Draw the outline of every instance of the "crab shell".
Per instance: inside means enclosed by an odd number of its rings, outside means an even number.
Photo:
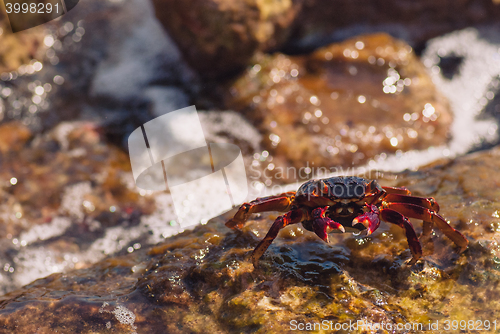
[[[333,220],[335,220],[344,226],[346,232],[358,233],[367,229],[362,223],[352,224],[353,220],[358,216],[364,213],[366,206],[366,200],[371,197],[366,195],[372,194],[374,190],[383,191],[381,187],[374,181],[369,182],[363,178],[357,177],[333,177],[326,179],[316,179],[310,180],[301,185],[296,193],[295,202],[296,206],[306,206],[310,207],[329,206],[329,208],[326,212],[326,216]],[[302,221],[302,224],[307,230],[312,231],[312,220]],[[339,229],[329,230],[329,233],[343,233]]]

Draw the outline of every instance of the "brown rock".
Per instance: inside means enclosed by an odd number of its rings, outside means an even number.
[[[32,134],[29,128],[19,122],[14,121],[9,123],[1,124],[0,127],[0,157],[10,151],[19,151],[23,147],[27,140],[31,138]]]
[[[34,279],[64,268],[84,267],[104,257],[103,251],[112,252],[112,237],[101,240],[102,246],[93,243],[105,236],[108,229],[113,229],[116,241],[118,229],[138,225],[141,215],[150,214],[155,208],[154,200],[149,196],[141,196],[138,189],[129,186],[130,162],[127,154],[118,148],[104,142],[99,129],[95,124],[84,122],[62,123],[53,130],[29,140],[32,134],[25,126],[13,121],[0,125],[0,257],[3,270],[0,274],[0,292],[10,291],[23,285]],[[145,229],[134,234],[132,244],[145,243],[150,234]],[[127,247],[130,240],[120,247]]]
[[[187,60],[202,76],[219,77],[245,67],[256,50],[267,50],[279,46],[288,35],[290,26],[300,7],[301,0],[264,1],[258,0],[245,1],[241,0],[192,0],[184,1],[162,0],[153,0],[157,16],[184,53]]]
[[[0,74],[18,69],[22,65],[28,65],[32,60],[41,59],[46,48],[43,43],[44,35],[44,30],[42,27],[38,27],[25,31],[17,33],[12,33],[8,20],[4,17],[0,16]]]
[[[235,82],[226,98],[227,106],[243,113],[264,133],[268,148],[275,159],[274,165],[302,167],[306,165],[329,168],[333,166],[347,167],[363,163],[384,153],[424,148],[445,143],[448,138],[448,130],[452,119],[447,101],[436,91],[423,65],[417,59],[410,46],[385,34],[376,34],[359,37],[325,47],[308,56],[260,55],[253,60],[255,64]]]
[[[500,311],[498,287],[500,283],[500,247],[496,239],[500,224],[499,212],[500,148],[436,163],[417,171],[399,174],[386,174],[378,178],[381,184],[391,186],[407,186],[416,196],[434,196],[441,207],[441,213],[470,240],[470,247],[464,254],[457,254],[452,242],[437,231],[428,242],[423,244],[425,258],[410,269],[403,264],[411,256],[403,232],[398,226],[383,223],[371,237],[356,237],[351,234],[330,234],[331,244],[327,244],[299,226],[289,226],[282,231],[261,260],[261,270],[254,270],[249,259],[250,254],[276,217],[275,212],[253,217],[241,231],[232,231],[222,224],[228,216],[214,219],[207,224],[168,239],[156,246],[141,249],[127,255],[111,257],[88,268],[54,275],[36,281],[19,290],[0,297],[0,329],[3,333],[64,332],[171,333],[246,333],[280,333],[292,331],[293,327],[327,323],[329,332],[335,332],[335,326],[363,321],[384,326],[418,326],[405,330],[410,333],[418,333],[429,329],[429,323],[438,321],[443,327],[446,320],[459,322],[482,318],[482,327],[494,328],[494,316]],[[359,326],[356,333],[373,333],[372,329]],[[417,232],[421,231],[422,222],[414,221]],[[465,328],[464,332],[472,333],[476,331]]]

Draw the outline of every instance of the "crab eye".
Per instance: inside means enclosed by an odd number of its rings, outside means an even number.
[[[354,211],[355,210],[351,207],[347,207],[349,208],[347,209],[350,214],[351,212],[351,215]]]
[[[354,187],[354,195],[357,197],[362,197],[365,193],[365,187],[362,185],[359,184]]]
[[[366,190],[371,193],[374,192],[378,192],[383,191],[383,190],[378,183],[374,180],[373,180],[367,185]]]
[[[332,192],[333,190],[333,195],[340,198],[344,197],[346,193],[346,189],[345,186],[337,184],[333,187]]]

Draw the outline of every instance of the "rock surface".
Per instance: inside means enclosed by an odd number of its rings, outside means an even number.
[[[446,143],[452,118],[447,101],[437,92],[424,67],[415,56],[410,46],[385,34],[362,36],[323,48],[308,56],[260,55],[254,59],[254,65],[232,85],[226,97],[227,106],[243,113],[263,132],[267,148],[274,157],[273,166],[286,167],[290,165],[299,168],[306,165],[329,168],[333,166],[348,167],[361,164],[371,159],[376,159],[382,154],[425,148]]]
[[[22,65],[28,65],[31,61],[35,61],[43,56],[43,54],[46,48],[43,43],[44,33],[43,34],[44,29],[39,27],[15,34],[12,33],[6,17],[4,14],[0,14],[0,73],[12,71],[17,69]]]
[[[423,0],[402,0],[375,2],[368,0],[357,1],[341,0],[309,0],[304,3],[303,7],[294,24],[294,31],[291,44],[311,47],[312,45],[340,39],[376,30],[386,32],[403,39],[415,46],[424,44],[428,39],[459,29],[474,25],[497,23],[500,16],[500,3],[495,0],[481,0],[463,1],[445,0],[441,1]]]
[[[138,126],[151,119],[153,115],[161,114],[188,106],[191,93],[196,92],[196,76],[184,61],[178,48],[154,17],[152,4],[145,0],[125,0],[121,1],[92,1],[80,2],[77,7],[58,19],[41,26],[14,34],[6,33],[0,34],[0,120],[20,120],[36,132],[47,130],[66,120],[86,119],[104,125],[109,138],[118,143]]]
[[[156,208],[155,199],[145,194],[141,195],[131,179],[130,164],[127,154],[116,147],[105,143],[98,127],[88,122],[62,123],[52,131],[36,137],[26,126],[17,121],[0,125],[0,264],[3,269],[0,273],[0,291],[5,293],[44,276],[67,269],[85,267],[110,253],[147,243],[154,234],[148,225],[141,221],[141,217],[152,213]],[[122,228],[126,230],[126,235],[120,235]],[[159,232],[154,243],[161,239]]]
[[[411,256],[403,232],[396,226],[384,224],[370,237],[356,237],[350,234],[330,236],[332,244],[326,244],[299,226],[291,226],[282,231],[261,260],[261,269],[255,271],[248,259],[252,250],[267,231],[276,214],[270,213],[255,217],[240,231],[229,230],[222,224],[228,216],[213,219],[206,225],[170,238],[158,245],[141,249],[127,255],[112,256],[88,268],[48,276],[0,298],[0,328],[4,333],[64,332],[164,333],[292,332],[293,326],[320,323],[326,319],[329,330],[337,324],[361,321],[387,326],[421,326],[427,330],[430,324],[438,322],[440,332],[445,331],[446,321],[479,320],[490,320],[490,329],[500,309],[498,297],[500,247],[497,240],[500,223],[499,186],[500,148],[489,150],[453,160],[443,160],[414,172],[380,175],[379,180],[384,185],[408,187],[415,195],[435,197],[441,207],[441,213],[470,240],[470,248],[458,256],[452,243],[438,232],[424,246],[424,259],[411,269],[403,264]],[[358,327],[358,333],[370,333],[376,330]],[[409,333],[421,332],[416,327],[404,330]],[[417,231],[421,231],[421,222],[414,221]],[[475,332],[466,328],[461,332]]]
[[[302,1],[292,0],[269,1],[251,0],[212,0],[208,1],[202,0],[176,1],[168,0],[154,0],[156,15],[180,47],[191,66],[198,70],[201,75],[207,77],[222,77],[227,74],[243,68],[256,50],[263,50],[276,49],[288,37],[289,29],[301,6]]]
[[[0,293],[6,293],[52,273],[75,268],[84,268],[102,259],[109,254],[131,252],[147,245],[152,245],[181,230],[170,194],[166,192],[153,192],[140,189],[135,185],[131,170],[129,156],[119,148],[106,142],[105,133],[101,127],[91,122],[63,122],[52,130],[42,134],[36,134],[20,122],[11,122],[0,124],[0,269]],[[199,112],[206,139],[212,142],[237,142],[242,151],[246,164],[250,164],[252,151],[259,150],[259,133],[236,112]]]

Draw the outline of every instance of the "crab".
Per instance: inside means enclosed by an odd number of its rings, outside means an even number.
[[[428,198],[411,196],[410,191],[404,187],[382,187],[375,180],[369,181],[359,177],[349,176],[310,180],[301,185],[297,191],[288,192],[280,195],[258,198],[241,206],[232,219],[226,222],[226,226],[233,229],[242,228],[244,224],[252,214],[270,211],[286,212],[277,217],[267,234],[254,250],[251,256],[254,267],[258,267],[259,260],[276,237],[281,229],[292,224],[302,223],[303,227],[309,231],[313,232],[324,241],[328,243],[328,233],[333,232],[339,233],[350,232],[360,233],[365,231],[368,236],[379,227],[381,221],[398,225],[404,229],[412,257],[407,263],[413,266],[422,256],[422,247],[414,228],[408,218],[415,218],[423,221],[423,230],[420,238],[427,237],[431,234],[434,224],[445,235],[457,245],[462,253],[468,246],[468,240],[460,232],[455,229],[439,214],[439,204],[432,198]]]

